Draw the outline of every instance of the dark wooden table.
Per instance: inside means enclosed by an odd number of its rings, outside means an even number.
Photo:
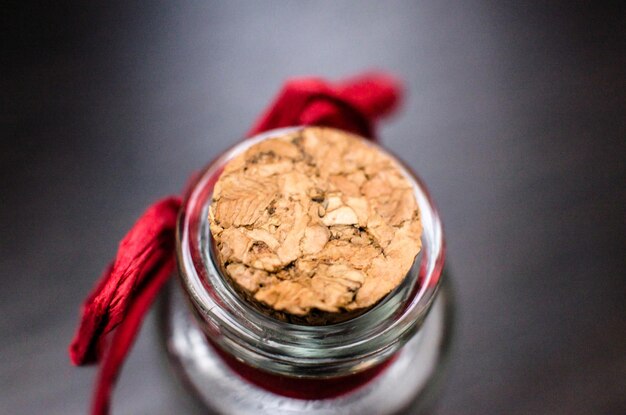
[[[210,2],[203,5],[173,2],[145,4],[27,4],[3,12],[1,174],[0,414],[74,414],[86,412],[95,370],[71,368],[65,351],[77,321],[78,306],[115,250],[118,240],[151,201],[180,190],[188,175],[241,137],[287,76],[313,74],[336,78],[370,68],[384,68],[403,78],[409,92],[402,111],[382,128],[383,143],[417,169],[433,192],[445,220],[451,269],[458,300],[458,323],[450,370],[436,414],[626,414],[625,210],[626,200],[626,24],[624,7],[566,2],[429,1],[351,2]],[[153,318],[147,322],[125,368],[114,401],[114,414],[148,414],[197,413],[197,409],[179,392],[159,358]]]

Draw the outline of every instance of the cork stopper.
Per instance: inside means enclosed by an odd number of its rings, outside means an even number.
[[[279,319],[295,323],[321,325],[343,321],[367,311],[403,282],[421,247],[421,224],[418,206],[410,183],[392,158],[360,137],[335,129],[316,127],[308,127],[257,143],[228,163],[216,184],[209,212],[210,228],[215,244],[219,265],[231,284],[244,298],[263,312]]]

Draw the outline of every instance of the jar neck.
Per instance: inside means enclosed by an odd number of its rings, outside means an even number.
[[[187,195],[177,228],[177,249],[179,269],[183,287],[194,309],[204,331],[216,347],[248,365],[279,375],[321,378],[344,376],[368,370],[384,362],[418,331],[432,304],[439,286],[445,251],[440,220],[432,201],[421,181],[408,169],[399,162],[405,175],[412,185],[420,210],[423,228],[422,251],[401,285],[372,309],[357,317],[338,324],[323,326],[306,326],[282,322],[259,312],[238,295],[220,272],[214,253],[208,219],[208,210],[214,186],[226,163],[260,141],[283,134],[296,129],[282,129],[268,132],[244,141],[228,150],[207,166]]]

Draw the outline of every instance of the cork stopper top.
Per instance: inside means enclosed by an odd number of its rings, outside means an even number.
[[[284,320],[313,324],[327,324],[347,319],[365,311],[380,301],[403,281],[421,247],[421,225],[418,206],[410,183],[392,158],[360,137],[336,129],[309,127],[259,142],[228,163],[216,184],[209,212],[210,229],[215,243],[219,265],[235,289],[254,305],[268,314]]]

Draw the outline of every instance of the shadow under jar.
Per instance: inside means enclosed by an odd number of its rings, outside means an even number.
[[[341,414],[378,415],[422,412],[432,404],[434,387],[444,365],[450,340],[452,314],[450,289],[443,276],[445,247],[440,218],[424,185],[411,170],[399,162],[402,171],[412,185],[419,206],[423,230],[421,251],[403,282],[377,305],[358,317],[336,324],[320,326],[308,326],[283,322],[263,314],[239,296],[219,271],[209,227],[208,212],[214,186],[227,162],[260,141],[282,135],[295,129],[281,129],[267,132],[239,143],[209,164],[199,176],[187,195],[178,223],[177,248],[180,286],[171,285],[162,303],[161,330],[169,359],[186,386],[214,414]]]

